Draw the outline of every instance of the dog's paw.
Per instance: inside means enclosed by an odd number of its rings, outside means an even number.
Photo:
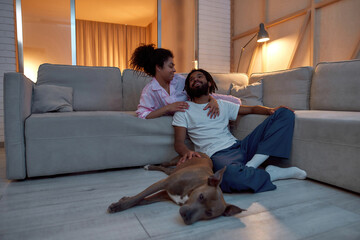
[[[108,207],[107,212],[110,213],[114,213],[120,211],[118,207],[118,203],[113,203]]]
[[[107,212],[110,213],[115,213],[121,211],[122,211],[129,208],[127,200],[131,198],[130,197],[126,197],[126,196],[122,198],[117,202],[113,203],[108,207]]]
[[[145,170],[149,170],[150,165],[145,165],[144,168]]]

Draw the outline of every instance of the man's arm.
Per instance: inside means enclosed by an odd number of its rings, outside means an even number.
[[[251,106],[241,105],[239,109],[238,115],[254,114],[269,115],[273,114],[274,112],[280,108],[286,108],[292,111],[294,111],[293,110],[285,106],[280,106],[276,108],[271,108],[264,106],[256,105],[258,106]]]
[[[174,126],[175,134],[175,140],[174,144],[175,150],[181,157],[178,163],[179,165],[187,160],[189,160],[193,157],[201,157],[201,155],[199,153],[192,151],[189,149],[187,147],[184,142],[185,142],[186,136],[186,128],[184,127],[180,127]]]

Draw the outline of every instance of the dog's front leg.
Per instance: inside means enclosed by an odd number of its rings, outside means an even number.
[[[118,202],[113,203],[108,207],[108,211],[109,213],[113,213],[125,210],[132,207],[137,205],[147,197],[159,191],[164,189],[166,184],[166,179],[163,179],[150,186],[143,191],[136,195],[132,197],[125,197],[121,198]]]

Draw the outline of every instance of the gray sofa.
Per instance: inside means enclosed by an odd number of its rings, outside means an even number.
[[[125,70],[122,75],[118,68],[73,66],[44,64],[39,67],[37,84],[33,83],[21,73],[6,73],[4,78],[5,138],[7,179],[13,179],[106,169],[132,167],[160,163],[168,160],[176,155],[173,146],[173,130],[170,117],[147,120],[137,118],[135,112],[142,89],[151,78],[142,76],[131,70]],[[243,74],[213,74],[219,88],[219,93],[243,97],[246,103],[259,102],[271,107],[286,105],[296,110],[296,119],[292,153],[290,161],[279,161],[286,165],[295,165],[306,170],[310,178],[360,193],[360,102],[357,98],[360,88],[360,60],[329,63],[321,63],[314,69],[306,67],[268,73],[254,74],[249,78]],[[230,125],[234,135],[241,139],[259,124],[266,117],[259,115],[246,115]],[[54,93],[44,97],[41,87],[50,87],[55,87]],[[60,99],[58,103],[56,99],[64,88],[72,99]],[[47,103],[60,106],[46,106]],[[261,80],[262,84],[253,84]],[[245,88],[238,92],[239,87]],[[47,101],[43,99],[55,98]]]

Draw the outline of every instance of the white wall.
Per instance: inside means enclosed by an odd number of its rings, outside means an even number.
[[[210,72],[217,73],[226,73],[230,72],[230,40],[231,34],[230,30],[231,24],[231,15],[230,17],[231,9],[230,0],[199,0],[199,14],[198,18],[199,30],[199,68],[202,68]]]
[[[4,143],[4,117],[3,94],[3,81],[4,73],[8,72],[12,72],[16,71],[15,41],[14,18],[14,7],[13,0],[0,0],[0,142]]]

